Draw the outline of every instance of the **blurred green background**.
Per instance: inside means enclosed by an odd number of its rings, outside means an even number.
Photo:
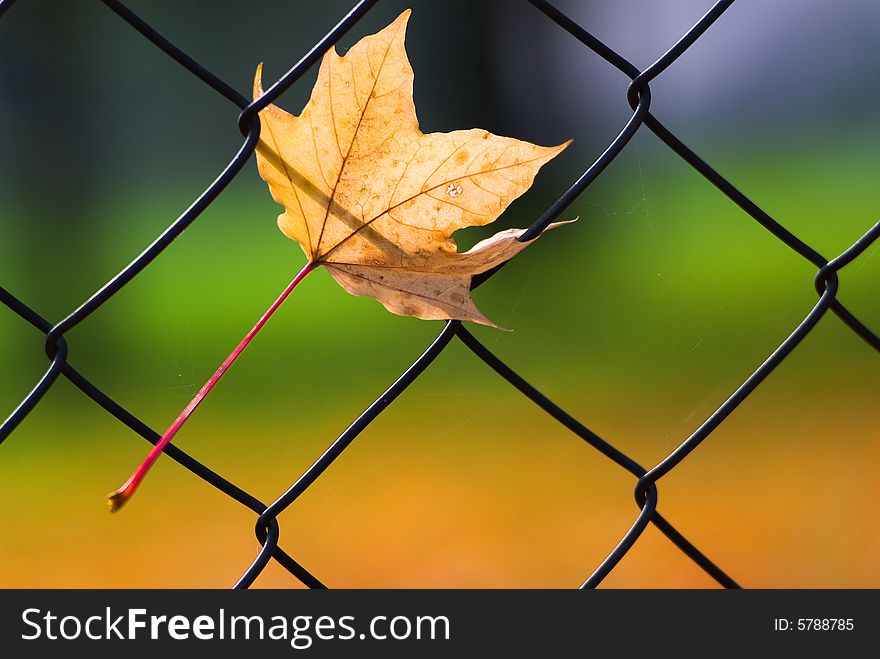
[[[814,268],[780,243],[644,130],[565,214],[580,222],[542,238],[474,294],[483,312],[515,333],[472,328],[490,348],[553,400],[645,466],[653,466],[685,439],[792,330],[815,303]],[[282,546],[332,587],[572,587],[582,582],[636,518],[632,478],[554,422],[455,342],[281,518]],[[0,284],[51,320],[62,318],[137,254],[209,184],[239,146],[235,108],[144,40],[100,3],[22,0],[0,23]],[[680,138],[783,224],[830,258],[852,244],[877,219],[880,163],[876,77],[880,9],[868,0],[803,6],[788,0],[770,6],[739,2],[653,86],[653,110]],[[781,367],[692,456],[660,482],[660,509],[681,531],[740,582],[749,587],[880,587],[878,500],[880,360],[870,348],[830,314]],[[161,460],[130,507],[110,517],[102,500],[141,459],[149,446],[62,379],[0,450],[0,587],[227,587],[257,554],[252,514],[168,459]],[[413,6],[407,43],[416,74],[415,99],[424,132],[478,127],[544,144],[576,140],[494,226],[458,234],[466,246],[502,226],[528,226],[606,146],[629,116],[623,77],[523,2],[383,1],[341,42],[340,52]],[[302,252],[274,226],[278,210],[250,162],[218,200],[146,271],[68,336],[71,364],[158,431],[166,427],[303,263]],[[321,271],[298,289],[176,439],[177,445],[264,501],[272,501],[415,359],[443,325],[393,316],[371,299],[350,297]],[[348,8],[349,2],[129,2],[143,18],[243,93],[258,61],[266,61],[265,81],[283,74]],[[642,67],[647,66],[709,8],[710,2],[605,2],[559,2],[559,6]],[[703,587],[713,583],[651,527],[604,584],[613,587]],[[0,308],[0,414],[13,409],[46,368],[41,334]],[[880,328],[877,244],[841,273],[841,298],[869,327]],[[280,99],[282,107],[297,113],[310,92],[316,68]],[[257,586],[296,587],[294,578],[272,565]]]

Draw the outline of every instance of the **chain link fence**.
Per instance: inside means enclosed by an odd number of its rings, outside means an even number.
[[[658,510],[658,481],[684,461],[808,335],[829,310],[872,347],[880,352],[880,338],[838,300],[838,272],[880,238],[880,222],[875,224],[847,250],[829,260],[777,222],[676,137],[651,112],[650,82],[668,68],[718,20],[735,0],[720,0],[653,64],[642,71],[545,0],[529,0],[535,8],[586,47],[631,79],[626,95],[633,114],[604,151],[520,239],[530,241],[577,199],[621,152],[640,128],[647,129],[770,233],[817,269],[814,284],[819,300],[775,351],[689,436],[660,462],[648,470],[556,405],[485,346],[458,321],[448,321],[438,336],[399,378],[369,406],[287,490],[268,506],[174,445],[166,447],[167,456],[257,515],[255,532],[262,549],[234,587],[247,589],[273,559],[309,588],[324,588],[326,584],[281,547],[278,516],[292,505],[321,476],[372,421],[397,399],[453,341],[461,341],[471,352],[546,413],[635,478],[636,519],[625,535],[580,587],[596,588],[633,546],[649,523],[653,525],[722,587],[738,588],[737,582],[683,536]],[[53,324],[1,286],[0,302],[46,335],[45,350],[50,366],[0,428],[0,441],[4,441],[38,404],[62,374],[83,393],[135,433],[155,445],[161,435],[117,403],[68,362],[67,332],[88,318],[148,266],[164,250],[219,196],[253,154],[260,134],[258,112],[277,99],[376,4],[378,0],[362,0],[257,100],[253,103],[184,52],[118,0],[102,0],[107,7],[186,70],[240,109],[238,128],[244,139],[239,149],[210,186],[135,259],[65,318]],[[0,0],[1,19],[17,0]],[[494,271],[475,278],[472,286],[477,286],[493,275]]]

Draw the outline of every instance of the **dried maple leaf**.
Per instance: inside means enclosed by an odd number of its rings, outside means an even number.
[[[349,293],[375,297],[394,313],[422,318],[467,320],[494,326],[475,306],[470,295],[470,278],[509,259],[528,245],[517,240],[524,230],[513,229],[498,233],[465,253],[459,253],[451,233],[462,227],[490,224],[531,185],[538,169],[568,146],[543,147],[477,129],[425,134],[420,131],[413,99],[413,72],[403,46],[409,9],[379,33],[363,38],[342,58],[332,49],[325,54],[312,95],[299,117],[271,105],[260,113],[262,131],[257,153],[258,170],[274,197],[286,210],[277,220],[283,233],[300,244],[312,264],[324,266]],[[261,71],[258,67],[253,97],[262,96]]]
[[[525,230],[503,230],[465,253],[458,253],[452,233],[461,227],[491,224],[512,201],[528,189],[540,167],[568,146],[543,147],[476,129],[424,135],[419,129],[413,101],[413,73],[404,48],[405,28],[410,12],[406,11],[387,28],[360,41],[342,58],[331,49],[324,57],[311,99],[298,118],[270,105],[260,113],[261,137],[257,150],[258,167],[274,198],[286,208],[278,220],[282,231],[301,245],[309,261],[174,421],[124,485],[106,496],[111,511],[117,511],[129,500],[166,446],[299,282],[317,266],[324,266],[349,293],[375,297],[394,313],[429,319],[463,319],[494,326],[475,306],[470,296],[471,277],[501,264],[528,245],[517,240]],[[254,84],[254,98],[262,95],[259,67]]]

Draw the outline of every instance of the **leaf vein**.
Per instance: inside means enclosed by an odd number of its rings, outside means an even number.
[[[342,161],[338,175],[332,189],[321,228],[316,249],[316,254],[320,254],[320,248],[326,226],[328,221],[335,196],[347,162],[348,157],[351,153],[354,145],[357,139],[360,127],[369,105],[388,55],[394,40],[392,37],[389,41],[378,70],[373,79],[373,84],[369,95],[366,100],[353,134],[351,142],[349,145],[348,152]],[[366,225],[362,224],[355,232],[358,231]],[[370,64],[371,72],[372,74],[372,64]],[[368,62],[369,60],[369,49],[368,51]],[[402,28],[398,27],[398,32]]]

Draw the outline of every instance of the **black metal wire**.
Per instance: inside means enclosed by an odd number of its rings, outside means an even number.
[[[116,402],[65,361],[62,368],[63,374],[86,395],[113,416],[152,444],[156,444],[162,436]],[[164,453],[202,479],[246,507],[260,515],[267,507],[256,498],[210,469],[173,444],[169,444]],[[25,305],[0,286],[0,301],[36,328],[45,333],[49,332],[52,326],[50,322]],[[293,574],[305,584],[313,588],[324,588],[323,584],[292,558],[279,548],[273,556]],[[60,346],[66,346],[63,338]]]
[[[515,371],[505,364],[460,324],[457,329],[457,334],[464,344],[479,358],[501,376],[561,424],[570,430],[611,460],[640,479],[648,472],[635,461],[601,438],[559,407],[551,400],[542,394]],[[728,588],[738,588],[737,583],[692,544],[654,509],[649,515],[650,521],[680,549],[719,583]]]
[[[279,546],[280,526],[277,520],[335,461],[372,421],[404,392],[455,339],[551,417],[636,478],[635,497],[640,512],[622,538],[580,587],[595,588],[630,550],[650,522],[722,587],[737,588],[739,584],[684,537],[657,509],[659,480],[682,462],[766,379],[812,330],[829,308],[867,343],[880,352],[880,338],[837,300],[839,271],[880,238],[879,221],[846,251],[830,261],[771,217],[675,136],[650,112],[651,96],[649,83],[675,62],[722,16],[735,0],[720,0],[648,68],[642,71],[545,0],[529,0],[537,9],[604,60],[631,79],[626,95],[633,112],[618,134],[577,179],[523,234],[521,241],[534,239],[597,179],[643,125],[753,219],[818,269],[813,283],[820,299],[791,333],[735,392],[671,453],[651,469],[646,469],[567,413],[496,356],[458,321],[449,321],[434,341],[384,393],[377,398],[282,495],[268,506],[172,444],[164,450],[170,458],[257,515],[255,531],[261,550],[234,587],[247,589],[273,559],[309,588],[325,588],[324,584]],[[63,319],[54,325],[1,286],[0,302],[45,335],[44,347],[51,364],[0,427],[0,443],[18,427],[62,374],[98,405],[153,445],[161,436],[116,402],[70,365],[65,334],[88,317],[148,266],[217,198],[254,152],[261,131],[257,113],[288,89],[376,4],[377,0],[362,0],[259,98],[251,101],[179,48],[119,0],[102,0],[105,5],[168,56],[240,109],[238,127],[245,139],[228,164],[193,203],[132,261]],[[0,0],[0,17],[4,16],[17,0]],[[498,268],[473,279],[474,288],[489,279]]]
[[[3,18],[6,13],[11,9],[14,4],[16,4],[17,0],[0,0],[0,18]]]

